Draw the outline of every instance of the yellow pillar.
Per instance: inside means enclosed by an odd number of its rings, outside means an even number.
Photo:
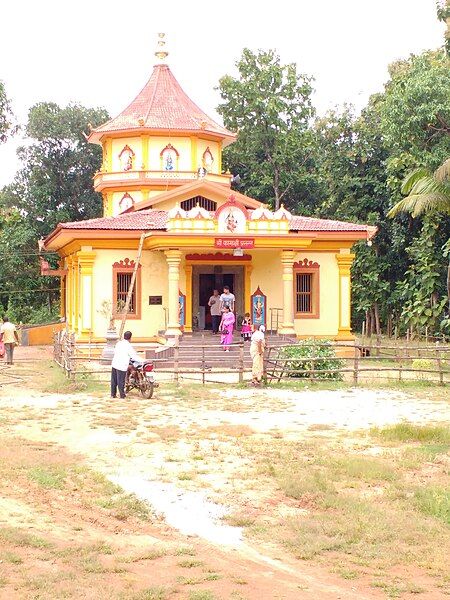
[[[107,171],[111,172],[112,170],[112,139],[110,138],[106,140],[105,149],[106,147],[106,163]]]
[[[195,137],[191,137],[191,170],[196,172],[199,167],[197,153],[198,153],[197,138]]]
[[[185,332],[192,332],[192,272],[193,270],[192,265],[185,265],[185,274],[186,280],[185,284],[186,294],[185,320]]]
[[[79,257],[75,254],[72,261],[73,275],[73,291],[74,289],[73,298],[73,311],[72,328],[78,334],[80,317],[79,300]]]
[[[294,335],[296,334],[294,326],[294,309],[293,268],[294,258],[295,254],[293,250],[282,250],[281,253],[282,273],[283,285],[283,321],[279,333],[286,335]]]
[[[244,268],[244,312],[247,313],[247,312],[251,314],[251,274],[253,269],[252,265],[245,265]]]
[[[172,337],[181,335],[179,319],[179,274],[182,252],[177,249],[171,249],[166,251],[165,252],[166,258],[168,265],[168,327],[165,333],[166,336]]]
[[[67,274],[66,290],[67,312],[66,318],[68,325],[70,331],[72,327],[72,320],[73,312],[72,314],[73,306],[73,279],[72,260],[72,256],[68,256],[66,260],[66,264],[68,273]]]
[[[67,277],[61,276],[60,279],[60,317],[61,319],[65,319],[67,314],[66,309],[66,295]],[[64,268],[63,263],[62,261],[60,268]]]
[[[141,166],[142,170],[148,170],[149,168],[148,160],[149,142],[149,136],[144,134],[141,138],[142,160],[142,164]]]
[[[354,254],[348,253],[340,253],[336,255],[339,272],[339,324],[338,333],[336,339],[339,340],[354,340],[354,336],[351,332],[351,288],[350,269],[355,256]]]
[[[93,267],[96,254],[90,247],[81,250],[77,253],[79,266],[79,286],[80,318],[78,324],[78,329],[81,338],[88,338],[93,326]]]

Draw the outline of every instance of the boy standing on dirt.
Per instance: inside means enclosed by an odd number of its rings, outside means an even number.
[[[3,318],[3,323],[0,329],[0,341],[4,342],[6,353],[6,364],[11,365],[13,364],[13,360],[14,346],[19,344],[19,339],[17,331],[15,326],[13,323],[9,322],[9,318],[5,315]]]
[[[111,398],[116,398],[117,388],[119,389],[119,393],[121,400],[126,397],[124,388],[126,375],[128,368],[131,359],[141,362],[140,358],[134,349],[130,342],[132,334],[129,330],[124,333],[124,339],[117,342],[115,346],[114,355],[112,362],[111,381]]]

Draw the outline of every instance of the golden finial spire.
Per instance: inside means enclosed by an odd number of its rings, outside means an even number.
[[[165,40],[166,34],[164,33],[158,33],[157,47],[155,52],[155,56],[158,58],[160,63],[164,64],[169,53],[166,49],[166,38]]]

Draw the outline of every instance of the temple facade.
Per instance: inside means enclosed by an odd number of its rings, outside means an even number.
[[[95,174],[93,186],[103,197],[103,217],[84,221],[62,223],[45,239],[45,249],[59,253],[63,275],[61,279],[62,314],[79,340],[103,340],[109,321],[108,310],[120,320],[134,270],[136,278],[127,316],[127,326],[136,341],[161,340],[212,327],[207,302],[213,290],[229,286],[236,297],[235,310],[238,318],[249,312],[254,323],[265,323],[269,329],[297,337],[317,337],[344,340],[352,340],[350,267],[353,259],[352,246],[358,240],[370,240],[376,230],[366,225],[296,216],[283,207],[274,212],[261,202],[231,190],[231,175],[222,170],[222,150],[237,137],[206,115],[183,91],[166,63],[167,54],[162,38],[151,77],[140,93],[120,115],[90,131],[88,140],[103,147],[103,161],[100,171]]]

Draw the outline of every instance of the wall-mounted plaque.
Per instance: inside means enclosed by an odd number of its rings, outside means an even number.
[[[149,305],[162,305],[162,296],[149,296]]]

